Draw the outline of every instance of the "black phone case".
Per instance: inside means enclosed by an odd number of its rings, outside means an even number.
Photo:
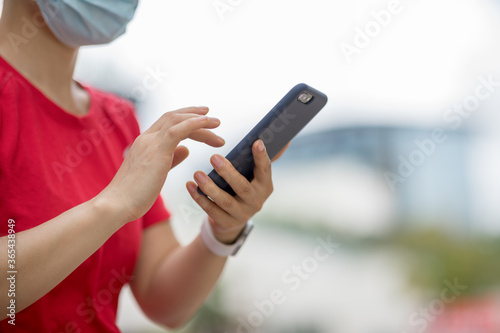
[[[271,159],[277,155],[285,146],[290,141],[300,132],[327,103],[327,96],[319,91],[303,83],[297,85],[288,92],[280,101],[238,144],[226,157],[239,172],[250,181],[254,178],[253,170],[255,166],[251,147],[257,139],[262,139],[265,145],[268,154]],[[235,192],[223,178],[217,174],[216,170],[212,170],[208,175],[221,189],[234,196]],[[313,98],[305,104],[297,99],[304,92],[312,94]],[[198,193],[205,195],[199,187],[198,188]]]

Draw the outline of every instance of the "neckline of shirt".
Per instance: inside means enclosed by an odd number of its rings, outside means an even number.
[[[0,55],[0,62],[4,65],[0,67],[5,67],[15,76],[21,80],[25,83],[37,94],[50,105],[49,112],[53,113],[57,117],[63,117],[70,121],[85,122],[89,119],[93,118],[95,111],[95,95],[93,90],[90,86],[81,83],[76,80],[73,81],[85,90],[89,95],[89,104],[88,109],[86,113],[82,115],[76,115],[66,110],[59,105],[47,96],[33,83],[18,70],[5,59]]]

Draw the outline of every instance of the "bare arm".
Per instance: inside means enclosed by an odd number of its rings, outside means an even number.
[[[102,245],[112,234],[120,228],[120,218],[107,204],[96,199],[80,205],[37,227],[16,234],[16,269],[18,273],[16,277],[16,310],[20,311],[30,305],[50,291]],[[9,300],[6,292],[9,288],[5,280],[1,280],[1,289],[1,306],[7,306]],[[0,237],[0,248],[7,249],[7,237]],[[3,272],[7,271],[7,260],[3,260],[0,265]]]
[[[224,141],[208,130],[219,126],[219,121],[213,118],[203,117],[209,110],[205,108],[187,108],[165,114],[149,129],[136,139],[117,173],[109,185],[96,197],[34,228],[16,234],[16,260],[17,276],[16,309],[20,311],[36,301],[57,285],[94,252],[115,232],[125,224],[142,216],[149,210],[158,196],[170,169],[187,156],[187,148],[178,145],[181,140],[189,138],[215,146],[221,146]],[[7,308],[9,300],[7,294],[9,287],[7,279],[1,279],[0,284],[0,307]],[[7,237],[0,237],[0,249],[7,250]],[[7,260],[1,260],[0,271],[8,271]]]
[[[169,224],[161,223],[147,229],[143,234],[142,250],[135,271],[136,278],[129,283],[142,310],[153,320],[170,328],[176,328],[184,324],[194,313],[204,301],[213,288],[223,269],[227,259],[213,254],[207,249],[200,236],[184,248],[178,245]],[[247,221],[259,210],[272,191],[271,170],[271,162],[265,150],[261,151],[257,149],[258,145],[254,144],[253,150],[256,167],[254,171],[255,178],[250,184],[225,158],[219,167],[212,161],[216,170],[238,194],[234,198],[219,188],[204,174],[206,180],[198,182],[202,191],[210,196],[214,202],[197,193],[195,183],[189,182],[187,187],[192,197],[207,213],[215,235],[222,242],[230,244],[235,240],[245,226]]]
[[[169,223],[159,223],[146,229],[143,234],[141,254],[134,273],[135,278],[129,281],[135,296],[144,313],[154,321],[171,328],[176,328],[186,322],[202,304],[215,285],[226,263],[226,258],[216,256],[209,252],[199,235],[195,240],[185,247],[180,246],[176,240]]]

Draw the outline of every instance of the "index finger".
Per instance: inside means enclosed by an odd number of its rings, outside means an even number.
[[[145,131],[149,133],[158,131],[162,128],[164,124],[168,119],[169,114],[176,113],[189,114],[206,115],[209,111],[208,107],[187,107],[178,110],[166,112],[154,123],[150,127],[150,128]]]
[[[173,151],[181,141],[190,137],[193,132],[200,129],[212,129],[218,127],[220,124],[220,119],[204,116],[189,118],[180,122],[179,123],[167,128],[163,128],[164,142],[167,146],[167,147]]]

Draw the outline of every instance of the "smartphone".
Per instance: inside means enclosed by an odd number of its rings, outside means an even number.
[[[290,141],[300,132],[327,103],[327,96],[321,92],[305,84],[301,83],[292,88],[252,130],[229,152],[226,157],[239,172],[249,181],[253,180],[254,161],[251,147],[256,140],[262,139],[270,159],[274,158],[286,145]],[[235,192],[223,178],[217,174],[216,170],[212,170],[208,175],[221,189],[234,196]],[[198,193],[205,195],[199,187],[198,188]]]

